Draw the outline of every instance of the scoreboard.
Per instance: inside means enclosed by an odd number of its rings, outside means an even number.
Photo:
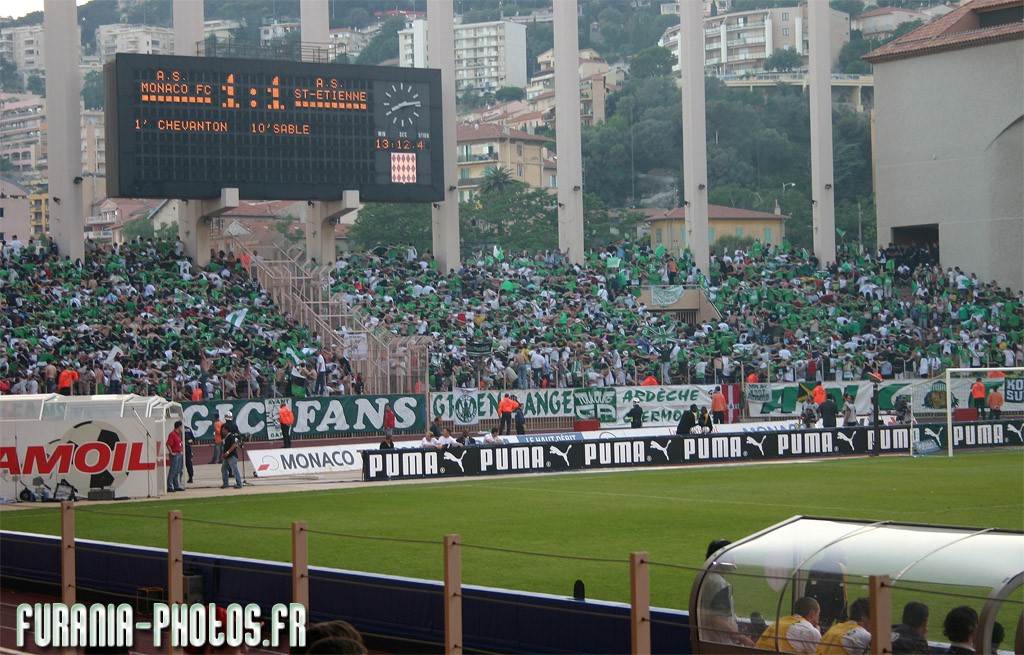
[[[235,187],[244,199],[337,200],[348,190],[359,190],[361,201],[426,202],[444,199],[440,77],[439,70],[260,60],[119,54],[105,66],[107,165],[107,194],[111,197],[162,198],[217,198],[222,188]]]

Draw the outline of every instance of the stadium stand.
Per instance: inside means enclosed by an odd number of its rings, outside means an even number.
[[[626,240],[589,253],[583,265],[570,263],[557,251],[538,253],[475,252],[457,271],[439,272],[432,257],[407,246],[379,247],[370,252],[345,254],[325,267],[328,288],[367,326],[399,336],[430,338],[430,387],[436,391],[471,385],[494,388],[634,385],[652,376],[664,383],[712,383],[745,380],[753,373],[771,381],[859,380],[873,370],[890,379],[933,377],[949,366],[1021,366],[1024,362],[1024,294],[985,283],[959,269],[940,269],[936,247],[894,246],[869,254],[845,245],[832,266],[820,271],[813,256],[785,244],[714,254],[708,279],[694,267],[688,253],[678,258]],[[0,243],[3,352],[0,356],[0,393],[51,392],[63,366],[78,370],[72,393],[103,393],[121,365],[124,391],[192,401],[199,387],[205,399],[306,394],[315,382],[318,338],[289,313],[280,311],[266,291],[251,278],[242,258],[220,251],[206,270],[195,270],[177,244],[152,240],[117,246],[91,246],[85,263],[61,259],[47,242]],[[638,300],[642,286],[701,285],[722,313],[721,322],[686,325]],[[328,353],[327,394],[359,391],[349,363],[338,350]]]

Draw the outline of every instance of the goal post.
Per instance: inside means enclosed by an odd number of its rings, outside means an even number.
[[[1024,367],[989,367],[985,368],[948,368],[944,371],[946,389],[945,400],[947,446],[949,458],[953,456],[953,420],[954,398],[964,398],[969,407],[971,398],[971,385],[980,377],[986,385],[986,399],[990,388],[1002,384],[1007,377],[1024,377]],[[1002,373],[1002,376],[989,376],[992,372]]]

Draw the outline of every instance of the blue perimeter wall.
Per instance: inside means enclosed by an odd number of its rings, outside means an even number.
[[[577,601],[567,598],[466,585],[463,589],[463,641],[466,648],[509,653],[630,653],[630,605],[601,601]],[[443,585],[438,582],[310,566],[310,623],[344,618],[365,634],[404,639],[440,648],[444,641],[443,608]],[[135,604],[139,587],[166,587],[167,563],[165,550],[78,539],[76,547],[77,586],[80,598]],[[202,602],[220,605],[258,603],[266,615],[272,605],[291,600],[291,576],[288,564],[186,552],[184,567],[186,575],[202,575],[203,584]],[[0,576],[8,583],[60,585],[59,537],[0,531]],[[688,612],[651,608],[652,653],[691,653]]]

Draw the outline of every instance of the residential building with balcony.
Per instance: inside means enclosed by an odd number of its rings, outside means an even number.
[[[333,47],[334,55],[344,54],[350,57],[350,61],[358,56],[366,46],[370,43],[372,36],[365,32],[349,28],[336,28],[329,31],[329,41]]]
[[[458,153],[458,178],[457,183],[460,202],[468,201],[473,197],[484,180],[487,169],[500,167],[508,171],[511,179],[521,181],[534,188],[553,189],[557,186],[553,160],[549,155],[546,145],[550,139],[505,126],[489,124],[458,125],[457,131]]]
[[[503,87],[525,88],[528,82],[527,75],[526,25],[505,21],[458,25],[454,26],[456,92],[460,94],[470,89],[486,92],[494,92]],[[399,44],[399,63],[401,67],[419,68],[426,67],[427,24],[425,20],[413,20],[406,29],[398,32]]]
[[[234,39],[235,31],[244,26],[241,20],[220,19],[218,20],[212,20],[204,21],[204,36],[208,38],[212,36],[217,38],[220,41],[230,41]]]
[[[4,27],[0,34],[0,53],[4,58],[13,63],[16,69],[23,74],[33,71],[42,71],[44,67],[45,36],[42,24]]]
[[[159,54],[174,55],[174,33],[172,28],[168,28],[146,25],[118,24],[100,25],[96,32],[97,50],[103,63],[111,61],[116,53]]]
[[[260,26],[260,44],[264,46],[269,44],[274,41],[285,37],[290,34],[300,32],[300,22],[284,22],[278,23],[276,22],[269,25]]]
[[[41,97],[30,94],[0,94],[0,157],[12,165],[12,172],[24,181],[33,176],[37,168],[45,164],[46,154],[46,123],[45,100]]]
[[[28,196],[29,202],[29,227],[30,231],[29,236],[36,237],[43,236],[49,232],[49,195],[45,193],[33,193]]]
[[[612,69],[604,59],[593,49],[582,49],[579,54],[581,120],[583,124],[592,125],[605,122],[605,103],[608,92],[618,87],[624,78],[624,72],[619,69]],[[553,103],[554,75],[554,50],[549,50],[537,56],[538,73],[531,78],[526,90],[526,98],[532,102],[539,98],[538,102],[534,103],[534,110],[545,112],[549,110],[547,99],[551,98]],[[550,113],[545,116],[547,124],[553,126],[554,113]]]
[[[726,13],[732,9],[732,0],[701,0],[702,4],[702,12],[705,17]],[[680,3],[678,2],[666,2],[660,3],[660,15],[679,15],[680,11]]]
[[[81,186],[83,197],[83,207],[91,213],[91,208],[99,201],[106,197],[106,166],[104,112],[99,110],[83,110],[81,124],[82,179]]]
[[[915,21],[928,22],[931,17],[921,12],[907,9],[892,7],[881,7],[859,15],[853,21],[852,29],[859,29],[865,39],[884,39],[890,37],[900,25]]]
[[[737,12],[705,18],[703,22],[705,41],[705,73],[713,76],[760,73],[763,69],[764,60],[777,49],[791,49],[800,54],[806,68],[809,54],[807,5]],[[847,12],[830,10],[830,59],[833,70],[838,64],[839,54],[844,44],[850,40],[850,21]],[[674,25],[665,31],[658,44],[673,53],[678,53],[680,26]],[[672,69],[678,72],[678,63]]]

